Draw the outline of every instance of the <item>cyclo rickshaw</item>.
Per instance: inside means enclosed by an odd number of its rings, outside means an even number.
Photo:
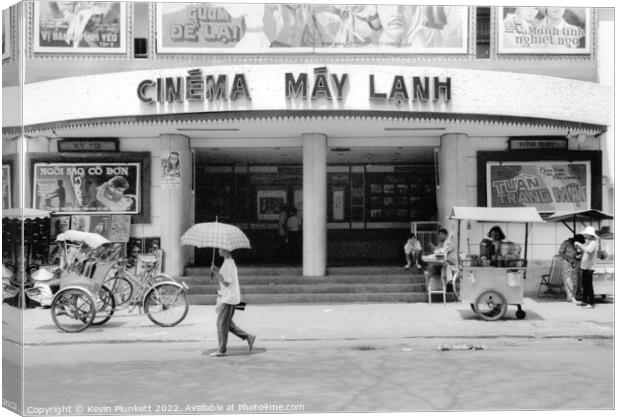
[[[526,278],[528,238],[531,223],[543,223],[542,219],[534,207],[497,208],[474,207],[453,207],[450,219],[457,220],[457,250],[459,266],[453,286],[462,303],[469,303],[473,311],[482,319],[492,321],[500,319],[506,314],[508,305],[517,305],[516,319],[524,319],[527,313],[522,309],[524,289],[524,279]],[[511,242],[501,243],[499,253],[491,259],[483,259],[479,256],[469,255],[469,239],[466,253],[462,254],[460,246],[461,226],[462,221],[467,222],[467,231],[471,229],[469,222],[494,223],[520,223],[524,225],[523,257],[521,257],[520,247]],[[515,230],[511,228],[509,233],[513,234]]]
[[[58,235],[56,240],[62,251],[60,267],[52,271],[59,277],[60,289],[54,296],[51,306],[52,318],[57,327],[66,332],[81,332],[92,324],[99,325],[108,321],[117,309],[116,283],[125,273],[126,260],[118,258],[118,252],[108,245],[112,242],[97,234],[70,230]],[[161,326],[173,326],[181,322],[185,317],[189,307],[187,299],[186,288],[172,279],[156,283],[147,274],[144,278],[145,290],[138,301],[137,295],[133,299],[153,322]]]

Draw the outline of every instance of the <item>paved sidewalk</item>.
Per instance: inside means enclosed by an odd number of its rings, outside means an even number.
[[[536,300],[526,297],[523,307],[527,314],[525,320],[517,320],[515,316],[516,308],[510,305],[504,319],[494,322],[486,322],[476,317],[467,304],[457,303],[381,303],[359,304],[300,304],[248,305],[246,311],[236,312],[234,321],[248,332],[257,334],[262,341],[329,340],[443,338],[493,338],[497,337],[548,338],[576,337],[589,338],[614,338],[614,305],[612,301],[599,304],[592,311],[561,300]],[[210,345],[216,342],[214,306],[192,305],[186,318],[180,325],[170,328],[159,327],[150,322],[147,316],[120,312],[114,315],[109,322],[101,326],[93,326],[80,333],[63,333],[53,323],[49,309],[32,309],[24,311],[24,345],[81,344],[86,343],[181,342],[206,342]],[[19,340],[19,310],[3,304],[3,339],[14,342]]]

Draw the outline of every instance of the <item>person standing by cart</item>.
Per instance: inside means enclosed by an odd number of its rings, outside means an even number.
[[[562,277],[568,302],[578,302],[575,298],[575,291],[574,286],[576,282],[578,256],[577,258],[578,252],[575,246],[576,242],[585,243],[585,240],[582,235],[577,235],[574,237],[570,237],[562,242],[558,251],[558,255],[562,258]]]
[[[256,336],[250,335],[235,324],[232,319],[235,311],[235,305],[239,304],[241,300],[240,288],[239,286],[237,268],[230,251],[220,248],[218,250],[219,255],[223,257],[224,261],[219,269],[212,266],[212,274],[216,277],[219,284],[219,289],[216,303],[217,323],[218,343],[219,347],[218,351],[209,354],[215,357],[226,356],[228,333],[232,333],[248,343],[249,349],[251,352]]]
[[[583,252],[580,268],[582,278],[583,296],[583,302],[579,305],[585,308],[594,308],[595,301],[594,301],[593,278],[593,269],[599,247],[598,238],[593,227],[588,225],[582,233],[585,239],[585,245],[579,242],[575,242],[575,246]]]

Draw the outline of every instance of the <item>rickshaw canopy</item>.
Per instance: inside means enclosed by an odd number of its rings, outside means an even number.
[[[57,236],[56,241],[72,241],[81,242],[85,243],[92,248],[96,248],[111,241],[102,236],[96,233],[92,233],[79,231],[75,230],[69,230],[63,233],[62,233]]]
[[[544,221],[534,207],[512,207],[508,208],[488,207],[453,207],[450,218],[456,220],[471,220],[483,222],[518,223],[543,223]]]

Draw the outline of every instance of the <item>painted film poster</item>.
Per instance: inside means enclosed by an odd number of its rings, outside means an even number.
[[[378,5],[242,4],[174,3],[157,4],[157,50],[161,53],[256,53],[285,52],[358,53],[362,52],[405,53],[467,53],[468,8],[464,6]]]
[[[487,204],[491,207],[521,207],[525,206],[534,207],[540,212],[553,212],[563,210],[576,210],[589,209],[591,205],[591,173],[589,161],[575,162],[549,161],[539,162],[510,162],[506,163],[492,162],[487,163]]]
[[[497,29],[499,44],[498,53],[533,54],[587,54],[591,52],[590,8],[538,7],[501,7],[498,14]]]
[[[126,47],[126,3],[118,2],[91,2],[75,1],[69,2],[39,1],[34,3],[34,51],[46,53],[125,53]]]
[[[11,54],[11,26],[10,9],[8,8],[2,11],[2,60],[10,58]]]
[[[140,210],[140,163],[55,163],[49,164],[36,162],[34,176],[33,199],[36,208],[60,213],[77,214],[105,212],[111,214],[138,214]]]

